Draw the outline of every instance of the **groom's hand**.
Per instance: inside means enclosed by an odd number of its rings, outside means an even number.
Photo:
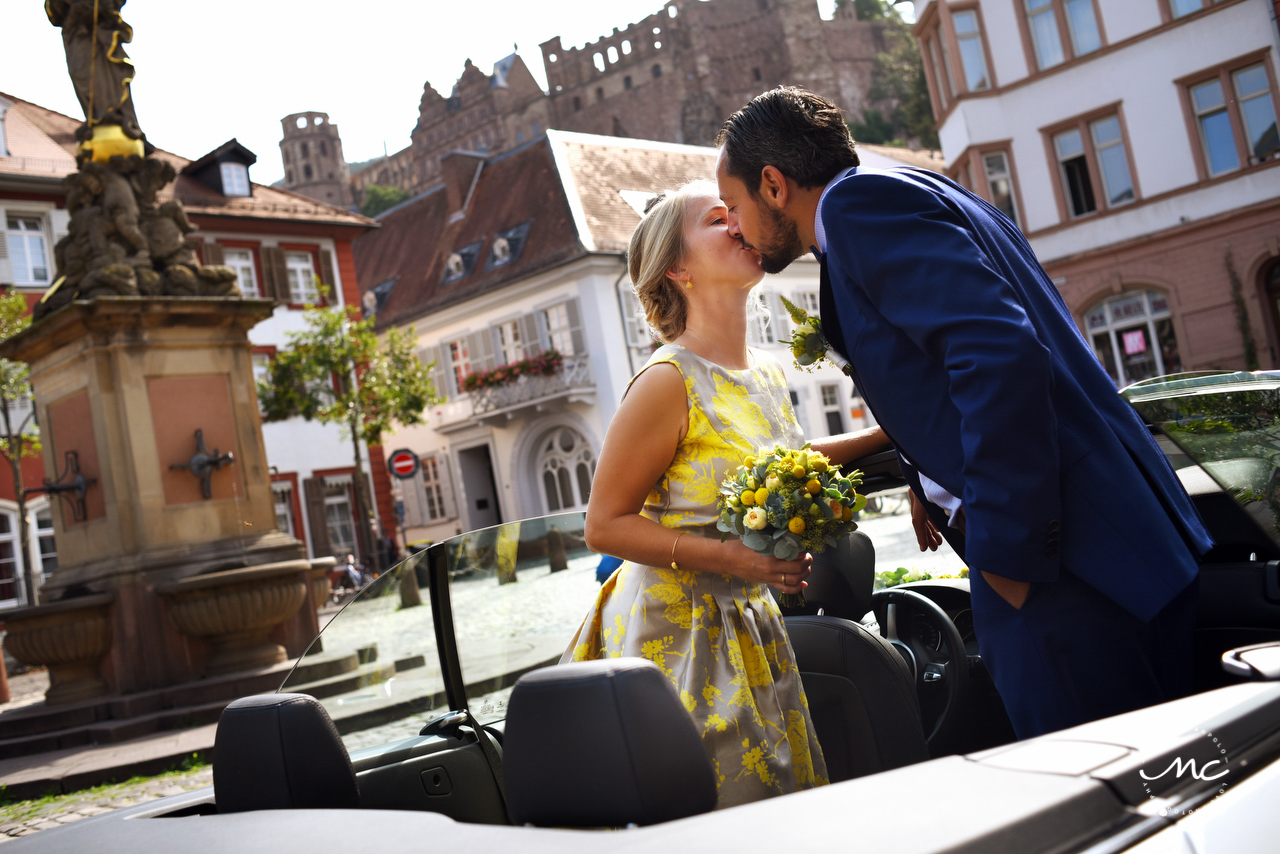
[[[942,542],[942,538],[937,528],[926,512],[923,502],[918,499],[913,491],[908,490],[912,523],[917,537],[917,541],[921,551],[936,551]]]

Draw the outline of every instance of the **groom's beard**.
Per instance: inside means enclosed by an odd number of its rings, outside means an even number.
[[[787,218],[781,213],[761,204],[760,209],[767,219],[768,234],[762,237],[761,242],[757,245],[746,244],[757,251],[761,257],[761,269],[767,274],[775,274],[781,272],[806,251],[799,237],[795,221]]]

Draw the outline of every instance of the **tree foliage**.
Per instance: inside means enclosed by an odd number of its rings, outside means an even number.
[[[288,348],[273,358],[267,378],[258,383],[258,394],[265,421],[276,422],[296,417],[341,425],[352,444],[359,515],[370,522],[377,522],[376,508],[368,493],[359,443],[380,444],[382,434],[391,432],[395,424],[406,426],[423,423],[423,410],[438,400],[428,373],[414,351],[414,330],[389,329],[381,346],[373,328],[373,319],[360,319],[358,309],[343,307],[311,308],[304,313],[305,329],[287,334]],[[369,556],[378,564],[379,550],[375,545]],[[411,598],[405,604],[418,604],[415,587]]]
[[[887,117],[877,110],[865,110],[862,121],[849,122],[855,140],[871,144],[903,144],[915,138],[926,148],[938,148],[939,144],[920,51],[911,29],[894,6],[884,0],[865,0],[867,18],[858,0],[853,0],[861,20],[884,20],[887,50],[876,57],[872,72],[872,85],[868,94],[872,102],[886,102],[895,104]]]
[[[25,567],[29,559],[29,529],[25,521],[27,515],[21,467],[22,458],[38,456],[43,449],[35,420],[35,409],[29,379],[29,365],[0,358],[0,455],[10,466],[18,509],[21,550]],[[31,321],[25,297],[16,291],[9,290],[0,297],[0,340],[6,340],[27,328]],[[40,568],[28,567],[25,576],[25,582],[28,604],[35,604],[37,599],[33,576]]]
[[[365,216],[373,217],[399,204],[409,198],[410,194],[405,190],[399,187],[375,184],[371,184],[364,189],[364,200],[359,211]]]
[[[325,423],[337,423],[368,444],[375,444],[398,423],[405,426],[422,423],[423,409],[438,401],[426,367],[421,364],[414,350],[414,331],[389,330],[383,347],[373,329],[373,319],[360,319],[358,311],[344,307],[310,308],[304,312],[305,330],[287,334],[288,347],[273,359],[268,377],[257,385],[265,422],[281,421],[296,416]]]

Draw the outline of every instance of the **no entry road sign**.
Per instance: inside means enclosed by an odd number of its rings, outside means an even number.
[[[412,478],[418,470],[420,464],[419,459],[415,453],[407,449],[401,449],[393,452],[388,459],[388,467],[393,475],[402,479]]]

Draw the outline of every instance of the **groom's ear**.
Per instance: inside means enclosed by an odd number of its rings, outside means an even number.
[[[759,195],[765,204],[774,209],[779,211],[785,208],[789,199],[789,186],[786,178],[780,170],[773,166],[767,165],[762,168]]]

